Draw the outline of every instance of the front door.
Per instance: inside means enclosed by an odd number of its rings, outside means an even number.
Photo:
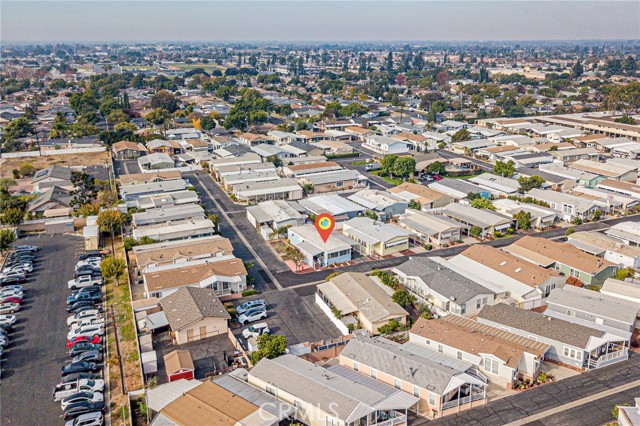
[[[206,326],[201,326],[200,329],[200,337],[198,338],[203,339],[207,337],[207,335]]]
[[[193,329],[188,329],[187,332],[187,342],[189,342],[193,341]]]

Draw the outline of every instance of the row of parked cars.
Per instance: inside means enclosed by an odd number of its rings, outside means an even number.
[[[67,283],[71,293],[66,300],[66,310],[70,315],[67,320],[68,330],[66,346],[71,360],[63,365],[61,369],[62,380],[53,389],[53,401],[60,401],[66,426],[102,426],[106,407],[104,397],[105,383],[100,374],[103,367],[103,341],[106,331],[106,321],[103,305],[103,292],[102,287],[104,283],[100,268],[102,258],[100,252],[88,252],[80,255],[76,265],[74,278]]]
[[[38,248],[35,246],[22,245],[14,248],[14,251],[7,256],[0,272],[0,359],[4,352],[4,350],[9,344],[9,334],[13,326],[17,320],[15,312],[19,311],[22,305],[25,291],[23,284],[26,283],[28,274],[33,272],[36,255]]]

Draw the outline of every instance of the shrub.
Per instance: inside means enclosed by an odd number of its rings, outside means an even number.
[[[340,273],[336,271],[337,272],[333,272],[326,277],[325,280],[327,282],[331,280],[333,278],[340,275]]]
[[[249,289],[242,292],[242,296],[245,297],[257,294],[257,291],[254,289]]]
[[[386,324],[378,328],[378,332],[381,334],[389,334],[393,333],[397,331],[401,328],[401,324],[397,321],[393,319]]]
[[[227,311],[231,317],[235,317],[237,314],[236,308],[234,307],[232,308],[228,308],[226,309]]]
[[[616,404],[613,409],[612,412],[612,416],[617,419],[618,419],[619,411],[619,407],[622,406],[629,406],[629,404],[625,403],[621,403],[623,404]]]
[[[573,227],[569,228],[568,228],[565,233],[565,236],[568,236],[576,232],[575,228],[571,228]]]
[[[479,238],[482,232],[482,230],[481,228],[477,226],[473,226],[469,231],[469,234],[474,237]]]
[[[431,251],[433,247],[432,244],[426,243],[423,246],[426,250]]]

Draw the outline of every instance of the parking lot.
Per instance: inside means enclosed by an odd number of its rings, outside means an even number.
[[[52,388],[60,381],[60,367],[70,359],[64,347],[68,330],[66,323],[65,299],[69,294],[66,282],[73,277],[74,261],[76,254],[83,249],[83,239],[68,235],[41,235],[18,239],[17,244],[37,245],[40,249],[37,254],[33,272],[29,276],[25,288],[25,296],[22,309],[16,313],[18,319],[9,335],[10,343],[2,360],[2,376],[0,380],[0,416],[3,425],[23,426],[64,424],[58,402],[53,402],[51,395]]]
[[[251,299],[265,299],[267,306],[268,316],[266,320],[272,334],[286,335],[288,345],[292,345],[307,342],[312,342],[340,337],[342,334],[321,310],[314,300],[314,286],[295,290],[271,291],[249,298],[243,298],[242,302]],[[246,346],[246,340],[242,337],[241,332],[250,325],[242,326],[238,325],[233,330],[235,337]]]

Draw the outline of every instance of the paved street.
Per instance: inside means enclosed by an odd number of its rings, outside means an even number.
[[[493,172],[493,165],[489,163],[468,156],[464,156],[465,160],[467,160],[475,164],[480,167],[483,171],[489,172]],[[445,150],[437,150],[438,154],[442,157],[446,159],[457,157],[461,157],[461,155]]]
[[[67,334],[65,302],[69,293],[66,282],[73,277],[74,260],[76,253],[82,249],[83,239],[66,235],[41,235],[19,240],[16,244],[26,244],[39,246],[34,270],[29,276],[25,289],[25,300],[23,308],[17,313],[18,321],[10,333],[10,344],[2,363],[2,377],[0,381],[0,416],[3,425],[19,426],[52,425],[62,424],[60,404],[52,401],[51,390],[60,380],[60,371],[62,364],[70,359],[64,348]]]
[[[600,369],[591,371],[551,384],[542,386],[491,402],[486,405],[430,422],[430,425],[500,426],[507,425],[513,426],[517,424],[534,426],[567,426],[600,425],[613,420],[610,413],[615,404],[625,403],[633,404],[633,398],[640,396],[640,385],[629,389],[617,391],[616,388],[623,386],[640,377],[640,355],[632,353],[629,360]],[[562,406],[583,402],[586,398],[611,389],[612,394],[566,410],[562,410]],[[527,418],[541,413],[546,415],[539,419],[533,417],[530,422]]]

